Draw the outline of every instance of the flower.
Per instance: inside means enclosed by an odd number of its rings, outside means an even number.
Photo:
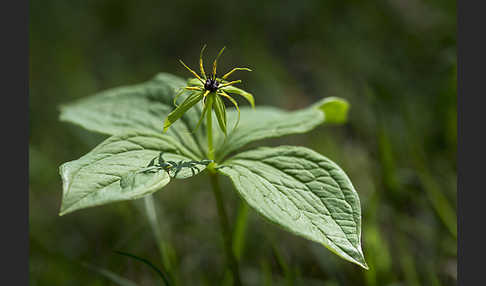
[[[207,76],[204,69],[202,56],[206,45],[204,45],[200,53],[199,65],[201,76],[191,69],[181,60],[179,60],[181,64],[193,74],[195,78],[188,80],[189,86],[184,87],[174,98],[174,103],[177,107],[169,114],[165,120],[163,130],[165,131],[189,109],[202,100],[203,102],[203,110],[199,121],[195,129],[197,129],[208,111],[214,110],[221,130],[226,135],[227,131],[226,124],[226,108],[222,98],[229,100],[236,108],[238,112],[238,118],[235,127],[239,124],[240,112],[237,102],[229,94],[237,94],[243,96],[251,105],[254,109],[254,100],[253,95],[232,85],[242,82],[241,80],[229,81],[225,80],[234,72],[239,70],[248,71],[252,71],[248,68],[234,68],[219,79],[216,74],[217,66],[217,61],[225,49],[225,46],[221,49],[213,63],[213,68],[212,73]],[[179,105],[175,104],[177,99],[185,90],[195,91]]]

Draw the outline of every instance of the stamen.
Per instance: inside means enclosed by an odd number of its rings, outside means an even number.
[[[204,70],[203,63],[203,58],[202,60],[203,53],[206,47],[206,43],[201,50],[200,55],[200,68],[202,76],[206,79],[207,79],[207,77]]]
[[[225,49],[225,47],[223,47],[218,54],[216,58],[213,63],[213,79],[216,79],[216,73],[217,61],[218,59],[221,55]]]
[[[239,80],[235,80],[237,81],[233,81],[220,85],[219,88],[221,88],[231,85],[238,83],[240,83],[243,81]]]
[[[202,91],[203,89],[199,87],[193,86],[191,87],[185,87],[186,90],[197,90]]]
[[[240,112],[239,107],[236,101],[229,95],[222,90],[220,90],[217,94],[222,96],[226,98],[231,101],[232,104],[236,107],[238,114],[237,123],[236,121],[235,125],[233,129],[234,129],[238,126],[240,119]]]
[[[233,69],[222,77],[223,81],[225,79],[234,72],[238,70],[248,71],[252,71],[251,69],[247,68],[235,68]]]
[[[181,60],[178,61],[187,69],[198,79],[204,84],[204,82],[196,72],[195,72],[191,69]]]

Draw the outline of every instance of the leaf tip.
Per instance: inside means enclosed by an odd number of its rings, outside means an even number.
[[[324,119],[325,123],[329,123],[338,124],[345,123],[347,120],[347,116],[350,105],[348,101],[344,99],[337,97],[328,97],[317,103],[317,108],[324,113],[325,118]]]
[[[364,259],[364,257],[361,257],[363,258],[359,261],[356,261],[355,263],[362,268],[366,270],[369,270],[369,266],[368,265]]]
[[[360,246],[357,247],[357,248],[359,255],[359,256],[354,259],[353,262],[366,270],[369,270],[369,267],[364,257],[364,255]]]

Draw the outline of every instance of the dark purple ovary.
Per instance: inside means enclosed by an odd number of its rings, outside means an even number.
[[[214,79],[208,78],[205,83],[204,85],[204,89],[207,90],[211,91],[209,92],[214,92],[218,89],[219,83]]]

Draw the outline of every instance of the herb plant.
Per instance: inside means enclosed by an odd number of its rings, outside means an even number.
[[[217,61],[224,48],[214,61],[212,73],[206,76],[202,58],[204,46],[199,60],[200,76],[180,61],[195,77],[186,81],[172,74],[161,73],[145,83],[111,89],[60,107],[60,119],[106,135],[111,136],[79,159],[65,163],[59,167],[63,183],[63,193],[60,215],[86,208],[119,201],[142,198],[162,189],[173,179],[187,179],[202,172],[209,176],[216,201],[225,245],[226,256],[236,284],[240,284],[237,261],[231,247],[231,233],[219,182],[221,175],[229,178],[243,201],[268,220],[295,234],[321,244],[339,256],[364,268],[368,268],[361,249],[361,212],[359,198],[349,178],[339,166],[324,156],[308,148],[296,146],[262,147],[245,151],[239,150],[249,143],[267,138],[273,138],[291,134],[307,132],[323,123],[345,123],[349,106],[345,100],[335,97],[325,98],[306,108],[295,111],[287,111],[272,107],[254,107],[254,99],[251,94],[233,85],[242,81],[226,81],[230,75],[239,70],[251,71],[247,68],[235,68],[218,79],[216,72]],[[229,94],[242,95],[252,107],[240,107]],[[235,109],[226,109],[223,98],[234,105]],[[217,121],[213,121],[213,111]]]

